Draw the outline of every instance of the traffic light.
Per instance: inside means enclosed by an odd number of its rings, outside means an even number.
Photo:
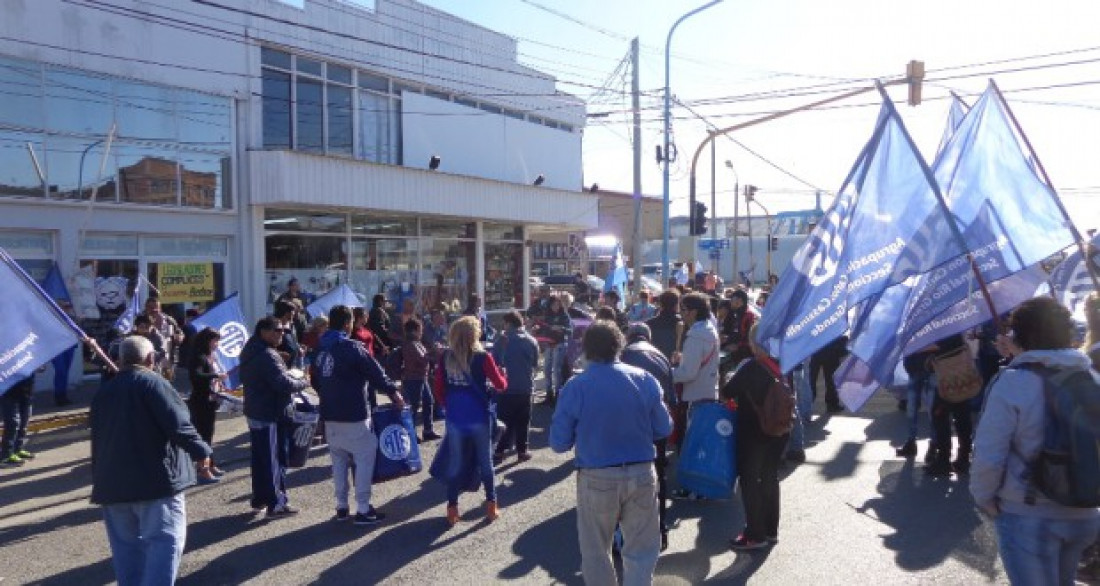
[[[691,228],[690,235],[694,236],[706,234],[708,229],[707,222],[707,214],[708,208],[704,203],[697,201],[693,205],[690,221]]]
[[[778,236],[770,236],[769,245],[769,249],[772,251],[778,251]]]

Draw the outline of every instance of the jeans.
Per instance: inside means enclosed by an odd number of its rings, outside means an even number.
[[[953,420],[959,444],[958,459],[962,461],[969,461],[969,456],[972,450],[973,440],[973,424],[971,408],[968,401],[953,403],[944,400],[937,395],[932,400],[932,411],[933,443],[936,449],[937,459],[942,462],[949,462],[952,449],[951,426]]]
[[[372,419],[358,422],[342,422],[326,421],[326,432],[333,469],[334,491],[337,509],[349,509],[348,497],[349,489],[348,480],[349,464],[353,464],[353,471],[357,512],[365,514],[369,512],[372,489],[372,480],[378,447],[378,440],[373,428]]]
[[[12,390],[0,397],[0,408],[4,425],[2,440],[0,444],[0,458],[5,458],[22,449],[26,439],[27,427],[31,414],[31,398],[21,391]]]
[[[583,579],[588,586],[618,584],[611,554],[611,545],[616,524],[620,527],[623,537],[621,552],[623,570],[622,585],[627,586],[651,584],[660,549],[660,532],[657,499],[657,481],[653,464],[645,463],[599,468],[579,469],[577,475],[577,527]]]
[[[287,505],[288,497],[285,484],[286,480],[286,468],[289,460],[291,423],[261,422],[249,418],[251,458],[252,508],[268,507],[268,510]]]
[[[833,352],[819,352],[820,356],[815,354],[810,360],[810,377],[813,398],[816,398],[816,386],[819,373],[823,375],[826,390],[825,395],[826,405],[831,407],[841,405],[835,384],[834,376],[840,365],[843,357]]]
[[[160,586],[174,583],[184,548],[186,537],[186,511],[184,494],[180,493],[173,496],[155,500],[105,505],[103,511],[107,534],[112,553],[112,560],[119,586]]]
[[[401,393],[405,401],[410,406],[410,412],[415,424],[416,413],[422,409],[422,420],[423,430],[425,434],[433,433],[433,412],[434,400],[426,380],[403,380]]]
[[[922,405],[927,406],[931,417],[932,394],[935,388],[934,375],[929,372],[910,376],[907,392],[906,412],[909,425],[907,439],[913,441],[917,440],[920,413]],[[930,438],[935,441],[935,430],[930,431]]]
[[[778,470],[786,440],[782,438],[764,436],[739,434],[737,440],[737,460],[742,501],[745,512],[746,525],[743,532],[747,538],[756,541],[763,541],[769,537],[777,537],[780,512],[780,489],[778,475]]]
[[[494,470],[492,460],[491,431],[488,421],[483,425],[460,426],[449,423],[445,426],[448,438],[450,470],[447,491],[448,505],[456,506],[461,489],[462,468],[467,462],[465,455],[468,451],[473,451],[476,455],[477,464],[481,481],[485,489],[486,500],[496,502]]]
[[[1003,512],[994,519],[1000,554],[1007,575],[1013,585],[1073,585],[1078,563],[1082,553],[1096,538],[1100,529],[1100,517],[1072,520],[1058,520]]]
[[[54,370],[54,376],[53,385],[55,402],[59,402],[67,400],[67,393],[69,381],[69,375],[76,348],[75,346],[60,354],[50,362]]]
[[[518,454],[525,454],[528,450],[528,443],[531,414],[531,394],[512,391],[501,395],[497,399],[497,411],[499,419],[506,425],[505,430],[497,446],[497,452],[502,453],[514,444]]]
[[[544,357],[544,374],[546,382],[546,389],[548,394],[556,393],[563,386],[562,371],[568,345],[568,341],[549,347],[545,350]]]
[[[804,362],[791,371],[791,380],[796,397],[795,416],[794,425],[791,432],[788,450],[797,451],[805,449],[805,425],[810,422],[811,418],[813,399],[808,373],[808,365]]]

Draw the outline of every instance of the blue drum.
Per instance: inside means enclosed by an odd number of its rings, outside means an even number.
[[[373,411],[374,430],[378,438],[378,449],[373,476],[373,483],[382,482],[418,473],[423,467],[411,412],[408,407],[400,409],[391,406],[378,408]]]

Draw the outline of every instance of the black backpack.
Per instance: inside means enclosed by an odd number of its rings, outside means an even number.
[[[1039,375],[1043,382],[1044,400],[1046,408],[1043,446],[1037,458],[1031,465],[1030,481],[1026,502],[1034,504],[1035,490],[1056,503],[1069,507],[1092,508],[1100,506],[1100,380],[1088,369],[1059,369],[1033,364],[1021,366]]]

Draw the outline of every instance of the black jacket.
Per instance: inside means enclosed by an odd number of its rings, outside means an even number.
[[[285,364],[275,349],[271,347],[256,333],[247,342],[241,352],[239,368],[241,382],[244,387],[244,416],[263,422],[274,423],[284,418],[291,403],[293,393],[308,387],[305,379],[295,379],[288,374]]]
[[[621,354],[620,359],[623,363],[640,368],[650,373],[657,379],[661,386],[666,404],[670,404],[675,402],[672,367],[668,359],[652,344],[643,340],[626,345]]]
[[[91,502],[103,505],[153,500],[173,496],[195,483],[195,463],[211,455],[211,449],[201,438],[191,423],[188,411],[176,391],[165,379],[145,368],[135,368],[122,371],[96,393],[90,408],[92,481]]]
[[[652,339],[652,344],[667,357],[671,357],[677,346],[676,331],[677,324],[683,324],[683,320],[679,313],[660,313],[646,322],[651,331]],[[687,326],[683,325],[682,331],[687,332]]]
[[[743,440],[756,441],[763,441],[772,437],[763,434],[758,416],[754,405],[763,406],[766,395],[775,377],[754,358],[744,361],[729,380],[721,389],[721,397],[729,399],[734,399],[737,404],[737,437]]]

